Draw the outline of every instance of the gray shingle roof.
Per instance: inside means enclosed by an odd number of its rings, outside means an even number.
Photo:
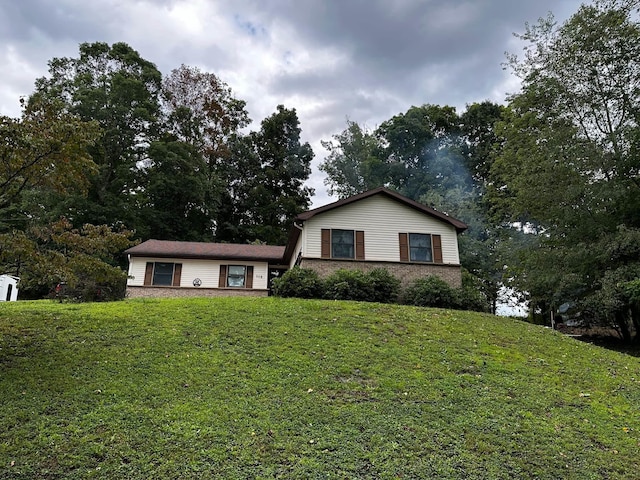
[[[277,246],[246,244],[233,244],[198,242],[167,241],[150,239],[125,251],[125,253],[133,256],[166,257],[235,260],[250,260],[267,261],[273,263],[282,262],[285,246]]]

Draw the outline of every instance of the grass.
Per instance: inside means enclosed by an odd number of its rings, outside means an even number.
[[[0,304],[0,479],[77,478],[308,478],[621,479],[640,478],[640,359],[583,343],[542,328],[515,320],[474,313],[349,302],[223,298],[179,300],[137,300],[100,304],[61,304],[45,301]]]

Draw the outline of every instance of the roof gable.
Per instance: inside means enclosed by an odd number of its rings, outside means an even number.
[[[303,222],[323,213],[337,209],[377,195],[382,195],[392,200],[400,203],[421,213],[453,226],[458,234],[468,229],[466,224],[456,219],[413,200],[387,188],[383,187],[379,187],[326,205],[300,214],[296,217],[296,221]],[[285,263],[289,263],[302,229],[294,222],[289,234],[289,237],[284,255]]]
[[[345,206],[376,195],[383,195],[402,204],[453,226],[459,234],[468,228],[463,222],[406,197],[396,192],[384,187],[380,187],[357,195],[343,199],[303,213],[297,216],[295,220],[305,221],[319,214]]]

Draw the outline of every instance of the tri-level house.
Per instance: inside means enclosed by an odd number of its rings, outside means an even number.
[[[173,296],[268,295],[270,280],[293,266],[315,269],[322,278],[339,269],[358,269],[365,272],[380,267],[385,268],[405,285],[418,278],[436,274],[454,287],[461,284],[461,269],[458,247],[458,234],[468,228],[464,223],[386,188],[381,187],[302,213],[296,217],[286,246],[275,246],[244,244],[226,244],[149,240],[127,250],[129,258],[129,276],[127,291],[128,297],[155,296]]]

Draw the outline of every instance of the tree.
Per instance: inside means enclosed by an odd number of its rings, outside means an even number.
[[[615,277],[620,264],[609,257],[603,241],[617,243],[623,233],[640,229],[640,219],[637,214],[640,203],[640,166],[638,153],[640,145],[640,25],[634,15],[640,3],[636,0],[610,0],[582,6],[569,20],[559,26],[549,17],[526,29],[521,38],[530,43],[523,60],[512,55],[510,62],[514,72],[522,77],[522,91],[511,98],[508,112],[499,130],[503,143],[502,151],[492,168],[492,201],[506,223],[519,222],[536,240],[521,250],[522,263],[515,280],[522,291],[538,292],[537,302],[548,311],[564,300],[588,301],[603,293],[609,278]],[[632,256],[628,262],[637,263],[640,259]]]
[[[244,164],[242,180],[237,185],[230,179],[230,203],[237,206],[236,216],[241,222],[235,241],[252,241],[257,240],[270,244],[286,244],[288,232],[296,215],[307,209],[311,202],[312,189],[303,185],[311,172],[310,164],[313,157],[313,152],[309,144],[300,142],[301,130],[295,109],[288,109],[279,104],[276,112],[262,121],[260,131],[251,133],[245,141],[239,143],[240,153],[244,161],[237,166]]]
[[[63,101],[66,111],[86,121],[96,121],[101,128],[101,135],[94,145],[86,148],[99,169],[92,175],[88,196],[67,200],[68,213],[78,222],[116,224],[122,222],[134,228],[139,226],[140,174],[139,164],[146,158],[146,150],[151,141],[157,137],[161,75],[154,64],[143,59],[138,53],[125,43],[116,43],[111,46],[101,42],[80,44],[78,58],[55,58],[49,62],[49,76],[36,80],[36,89],[29,102],[48,101]]]
[[[117,231],[105,225],[96,226],[87,224],[80,229],[75,229],[66,218],[44,227],[32,226],[26,231],[14,230],[8,233],[0,234],[0,265],[4,271],[20,276],[22,296],[28,298],[39,298],[47,294],[58,284],[65,284],[66,294],[79,300],[118,299],[123,298],[126,281],[126,273],[115,264],[115,256],[133,244],[131,237],[133,232],[122,229]]]
[[[84,122],[73,115],[62,110],[59,101],[46,102],[42,100],[32,102],[24,108],[20,119],[0,117],[0,213],[5,220],[17,211],[17,216],[11,219],[24,224],[28,216],[33,216],[34,212],[21,212],[22,203],[29,192],[36,191],[40,194],[49,191],[60,193],[84,192],[88,184],[87,174],[95,171],[96,167],[86,150],[98,137],[99,131],[95,122]],[[0,221],[0,232],[4,229]]]
[[[145,170],[145,196],[147,200],[147,221],[149,225],[149,237],[162,240],[203,241],[211,240],[213,233],[213,223],[207,203],[208,185],[205,162],[193,145],[168,137],[161,141],[153,142],[149,149],[150,166]]]
[[[384,148],[385,161],[389,166],[391,179],[390,184],[410,198],[417,199],[431,191],[445,192],[449,188],[468,188],[470,178],[463,165],[460,120],[454,107],[431,105],[427,104],[420,107],[411,107],[406,113],[397,115],[382,123],[375,133]]]
[[[339,134],[333,136],[333,141],[321,141],[322,146],[330,152],[318,168],[327,174],[324,182],[329,188],[329,194],[341,198],[346,198],[362,192],[388,184],[390,179],[388,166],[382,158],[382,148],[375,136],[355,122],[347,121],[347,128]]]
[[[229,199],[224,191],[230,188],[229,182],[242,181],[243,170],[235,168],[234,147],[238,145],[240,130],[248,125],[250,120],[243,101],[235,98],[230,87],[213,73],[203,72],[197,68],[182,65],[163,80],[162,87],[162,105],[167,130],[176,140],[189,145],[202,159],[205,168],[194,171],[190,175],[205,178],[204,197],[198,207],[204,216],[208,217],[208,222],[200,222],[193,232],[202,239],[234,239],[225,234],[225,224],[228,220]]]

